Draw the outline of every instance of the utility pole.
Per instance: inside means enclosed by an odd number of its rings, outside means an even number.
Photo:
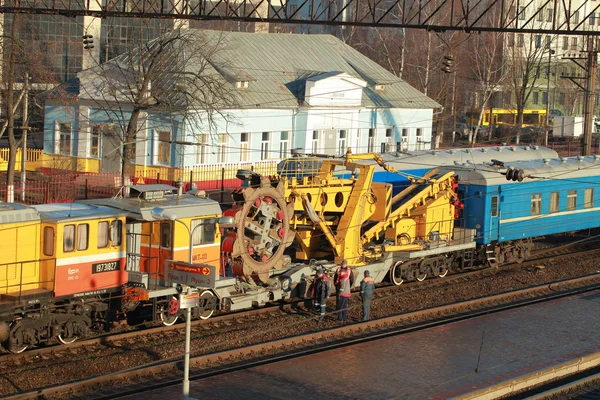
[[[562,76],[560,77],[568,79],[585,92],[584,112],[584,142],[582,148],[582,155],[590,155],[592,151],[592,129],[594,117],[595,93],[597,66],[597,56],[598,52],[594,38],[589,36],[587,42],[587,50],[585,50],[586,56],[579,55],[563,57],[572,61],[585,71],[585,76]],[[586,80],[585,86],[576,81],[578,80]],[[584,59],[585,65],[583,63]]]
[[[597,67],[597,52],[594,38],[589,35],[587,42],[587,77],[584,120],[584,144],[582,150],[582,156],[591,155],[592,151],[592,129],[594,118],[595,90]]]
[[[24,92],[22,120],[22,143],[21,166],[21,200],[25,203],[26,183],[26,170],[27,148],[27,132],[29,128],[28,125],[28,110],[29,80],[29,76],[28,72],[25,73]]]

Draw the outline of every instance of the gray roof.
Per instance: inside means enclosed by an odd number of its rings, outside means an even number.
[[[377,107],[427,109],[442,107],[437,103],[359,52],[331,35],[318,35],[228,32],[189,29],[169,32],[163,38],[177,36],[182,38],[169,44],[170,48],[165,52],[161,64],[164,70],[152,80],[153,95],[163,88],[168,89],[168,94],[158,103],[202,109],[202,104],[193,104],[188,89],[182,90],[180,77],[184,71],[188,76],[197,71],[197,65],[203,65],[201,75],[219,83],[230,98],[220,104],[220,108],[286,108],[297,107],[303,100],[305,81],[316,77],[322,78],[344,73],[367,82],[367,87],[363,89],[362,107]],[[99,98],[124,100],[128,98],[126,81],[134,78],[135,73],[127,73],[122,70],[136,64],[136,58],[148,51],[139,52],[120,56],[98,67],[79,73],[82,84],[80,99],[90,99]],[[248,88],[236,89],[237,81],[249,81]],[[149,49],[163,39],[159,38],[147,45]],[[375,90],[375,84],[385,85],[384,90]],[[108,78],[99,78],[99,72]],[[181,90],[172,90],[175,86]]]
[[[53,222],[69,221],[86,220],[100,218],[113,218],[123,214],[115,210],[107,207],[76,203],[56,203],[52,204],[45,204],[30,206],[39,213],[43,221],[55,221]]]
[[[567,181],[570,179],[595,178],[600,175],[600,155],[593,155],[595,156],[560,158],[548,158],[525,161],[512,161],[504,163],[503,167],[486,164],[476,164],[447,166],[441,168],[442,172],[453,171],[458,175],[461,183],[467,185],[481,185],[485,186],[508,185],[523,185],[529,182],[552,180]],[[507,180],[504,174],[508,168],[522,170],[526,177],[522,182]]]

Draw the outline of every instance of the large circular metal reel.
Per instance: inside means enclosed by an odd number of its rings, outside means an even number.
[[[268,278],[269,270],[283,266],[285,262],[284,251],[292,242],[294,238],[294,232],[290,230],[289,222],[293,213],[293,205],[286,203],[284,196],[284,183],[280,182],[277,187],[273,187],[269,178],[262,176],[260,187],[256,189],[246,188],[243,193],[245,203],[235,216],[237,234],[232,253],[233,257],[240,257],[243,262],[234,264],[233,271],[237,276],[251,277],[259,283],[265,283]]]

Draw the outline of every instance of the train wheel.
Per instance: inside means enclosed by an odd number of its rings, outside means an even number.
[[[390,276],[393,284],[397,286],[401,285],[404,281],[404,277],[402,269],[402,262],[397,262],[392,268],[390,272]]]
[[[167,305],[161,305],[159,309],[159,318],[161,322],[164,326],[172,326],[177,322],[178,318],[177,312],[179,311],[179,303],[176,297],[172,297],[172,298]]]
[[[27,345],[23,345],[21,346],[12,346],[8,348],[9,352],[15,354],[19,354],[24,352],[28,347]]]
[[[79,336],[69,336],[60,334],[58,335],[57,336],[57,340],[62,344],[66,345],[71,344],[78,340],[79,338]]]
[[[211,317],[215,310],[216,297],[214,295],[210,290],[204,290],[200,295],[200,300],[199,315],[200,319],[205,320]]]
[[[446,277],[449,271],[447,267],[445,266],[441,266],[437,275],[437,276],[441,278]]]
[[[427,277],[427,273],[422,273],[420,270],[418,274],[419,275],[416,275],[415,279],[420,282],[424,281]]]

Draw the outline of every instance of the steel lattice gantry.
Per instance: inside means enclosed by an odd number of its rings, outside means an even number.
[[[29,13],[74,16],[163,18],[201,20],[231,20],[235,21],[333,25],[346,25],[372,27],[419,28],[437,31],[460,30],[469,32],[490,31],[582,35],[599,35],[600,31],[595,31],[590,26],[597,12],[600,16],[600,2],[589,0],[585,1],[543,0],[293,0],[200,0],[4,0],[0,8],[2,13]]]

